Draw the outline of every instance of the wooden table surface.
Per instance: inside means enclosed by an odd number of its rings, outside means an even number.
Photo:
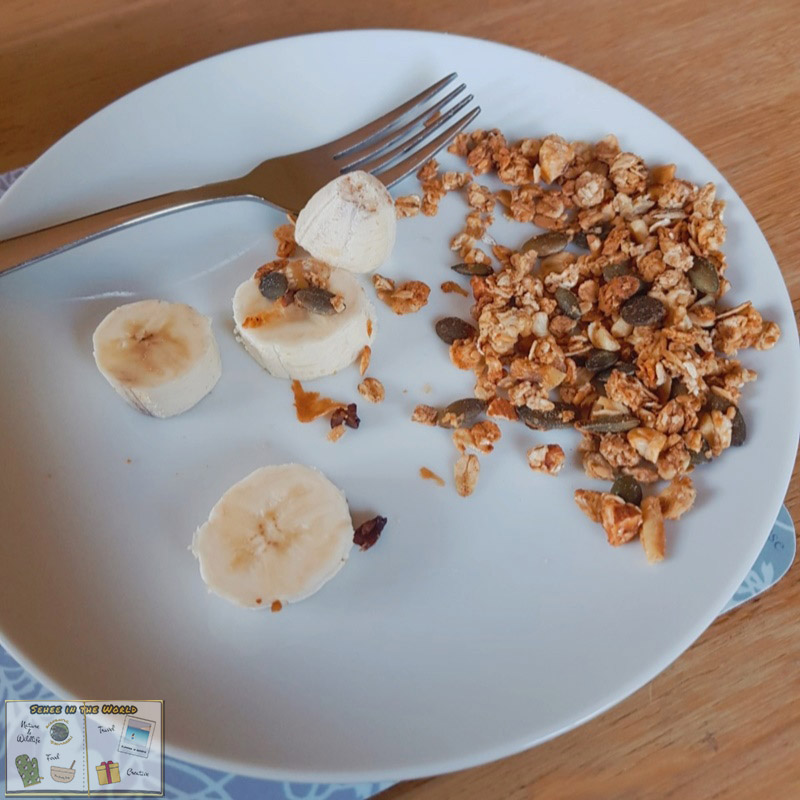
[[[692,140],[724,173],[756,217],[782,267],[796,311],[800,308],[800,204],[791,198],[800,184],[800,53],[795,36],[800,19],[798,0],[760,0],[723,4],[692,0],[661,0],[657,3],[581,0],[556,3],[516,0],[295,0],[291,3],[266,0],[3,0],[0,15],[0,172],[29,163],[78,122],[124,93],[175,68],[234,47],[302,32],[358,27],[424,28],[480,36],[545,54],[590,73],[642,102]],[[717,621],[684,656],[646,687],[598,719],[547,744],[505,760],[460,773],[402,784],[387,791],[382,800],[512,800],[522,799],[617,800],[800,797],[800,567],[796,567],[773,590]],[[794,521],[800,520],[800,486],[796,469],[787,499]]]

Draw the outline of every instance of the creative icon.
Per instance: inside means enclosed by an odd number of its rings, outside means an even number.
[[[122,729],[118,751],[135,755],[144,758],[148,757],[151,743],[156,727],[156,721],[130,716],[126,716]]]
[[[40,783],[43,779],[39,774],[38,758],[31,758],[27,755],[23,754],[16,757],[15,761],[15,765],[25,787],[31,786]]]
[[[49,731],[51,739],[56,743],[61,743],[66,741],[69,736],[69,726],[64,722],[58,721],[49,726]]]
[[[96,769],[99,783],[101,786],[120,782],[119,764],[112,761],[103,761]]]
[[[76,772],[74,768],[75,762],[73,759],[72,765],[68,768],[55,766],[51,766],[50,769],[51,778],[55,781],[61,783],[69,783],[74,779]]]

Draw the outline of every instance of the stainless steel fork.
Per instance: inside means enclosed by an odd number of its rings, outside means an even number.
[[[0,275],[97,238],[141,222],[188,208],[219,202],[244,199],[257,201],[296,214],[318,189],[341,174],[356,169],[372,172],[389,188],[433,156],[478,115],[480,107],[473,108],[436,135],[448,123],[474,99],[471,94],[450,105],[466,88],[464,83],[434,101],[435,97],[458,76],[452,73],[388,113],[336,140],[312,149],[264,161],[244,176],[141,200],[0,241]]]

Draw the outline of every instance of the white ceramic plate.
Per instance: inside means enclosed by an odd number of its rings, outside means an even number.
[[[0,501],[4,546],[0,566],[0,627],[10,652],[63,697],[165,698],[168,752],[207,765],[263,776],[332,781],[407,778],[464,767],[519,751],[581,723],[641,687],[689,646],[727,601],[754,560],[775,518],[790,476],[798,435],[798,348],[791,306],[775,260],[748,210],[713,166],[681,136],[645,109],[596,80],[535,55],[482,41],[417,32],[362,31],[306,36],[250,47],[188,67],[128,95],[82,124],[38,160],[0,203],[0,236],[173,188],[235,176],[265,157],[308,147],[342,134],[455,69],[484,107],[479,122],[516,136],[559,132],[571,138],[598,138],[610,131],[652,163],[676,161],[681,174],[697,182],[716,181],[728,207],[731,302],[750,299],[785,331],[775,350],[742,356],[762,377],[744,395],[749,442],[697,476],[697,509],[668,530],[669,557],[660,567],[647,566],[640,545],[612,549],[572,502],[573,489],[588,485],[575,456],[576,434],[548,435],[509,425],[495,455],[485,458],[476,495],[461,500],[452,487],[453,448],[448,435],[408,421],[416,402],[441,403],[470,393],[469,375],[453,369],[431,325],[445,311],[464,313],[467,302],[434,288],[428,308],[403,319],[382,308],[372,373],[386,384],[387,401],[378,407],[360,403],[362,427],[334,445],[325,441],[325,422],[303,426],[294,419],[289,386],[262,373],[231,336],[230,299],[235,285],[275,252],[271,232],[282,217],[265,207],[244,203],[192,211],[134,228],[0,280],[0,423],[4,463]],[[279,614],[242,612],[206,592],[188,548],[192,532],[225,489],[259,465],[294,460],[318,466],[345,490],[354,512],[387,514],[390,522],[377,548],[353,554],[346,568],[316,596]],[[90,336],[99,320],[121,301],[152,296],[187,302],[213,317],[222,352],[223,376],[215,391],[191,412],[169,421],[144,418],[120,402],[93,366]],[[449,196],[438,217],[401,221],[397,248],[384,273],[438,284],[450,275],[449,239],[463,221],[463,200]],[[525,447],[556,438],[566,444],[571,464],[557,480],[532,474],[525,463]],[[314,385],[334,397],[357,399],[355,369]],[[445,490],[417,477],[423,464],[449,479]],[[505,241],[522,242],[530,230],[509,224]]]

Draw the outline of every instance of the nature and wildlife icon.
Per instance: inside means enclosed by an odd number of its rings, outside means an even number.
[[[67,724],[59,721],[52,724],[49,729],[49,733],[52,740],[57,743],[61,743],[67,740],[69,736],[69,728]]]
[[[33,786],[41,782],[43,779],[39,774],[38,758],[31,758],[25,754],[21,754],[15,758],[15,765],[25,787]]]

